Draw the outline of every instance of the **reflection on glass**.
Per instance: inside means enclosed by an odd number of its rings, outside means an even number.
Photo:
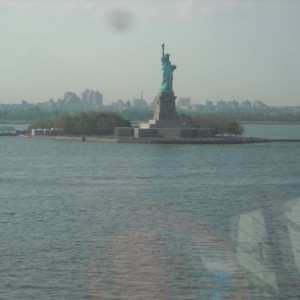
[[[300,208],[300,199],[296,199],[283,204],[285,205],[274,204],[266,205],[262,209],[239,215],[236,253],[238,261],[244,273],[252,286],[251,293],[254,299],[299,299],[299,274],[300,258],[299,254],[300,244],[300,222],[299,218]]]

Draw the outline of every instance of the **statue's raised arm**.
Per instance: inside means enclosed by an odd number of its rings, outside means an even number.
[[[162,43],[162,57],[164,57],[164,49],[165,45],[163,41]]]
[[[176,68],[176,65],[172,65],[169,59],[170,55],[171,54],[166,54],[165,55],[164,50],[165,45],[163,41],[162,46],[162,55],[161,59],[162,65],[162,81],[160,90],[161,92],[172,93],[173,91],[173,86],[172,88],[173,80],[173,72]]]

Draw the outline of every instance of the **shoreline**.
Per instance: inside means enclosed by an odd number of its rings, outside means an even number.
[[[300,122],[298,121],[292,122],[288,122],[272,121],[259,121],[255,122],[247,121],[240,121],[241,124],[245,124],[250,125],[248,124],[259,125],[300,125]]]
[[[117,142],[117,139],[116,139],[112,137],[85,136],[83,140],[83,137],[81,136],[62,136],[64,135],[58,136],[41,136],[23,135],[19,135],[21,136],[32,139],[37,139],[52,140],[71,141],[80,141],[99,142]]]
[[[136,143],[159,144],[248,144],[259,143],[282,142],[300,142],[300,139],[275,139],[252,137],[231,137],[199,138],[192,139],[176,138],[134,138],[132,137],[122,138],[90,136],[85,136],[84,138],[81,136],[41,136],[19,135],[20,137],[24,137],[34,139],[54,140],[69,141],[97,142],[122,143]]]

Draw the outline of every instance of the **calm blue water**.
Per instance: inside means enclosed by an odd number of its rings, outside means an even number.
[[[18,137],[0,137],[0,299],[299,299],[300,243],[300,143],[276,143],[241,145],[162,145],[126,144],[41,140]],[[298,136],[300,127],[296,127],[294,134]],[[278,132],[280,126],[270,131]]]
[[[300,124],[244,124],[245,131],[244,136],[251,137],[271,138],[286,139],[300,139]]]

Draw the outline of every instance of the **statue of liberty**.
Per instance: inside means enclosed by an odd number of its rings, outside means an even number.
[[[170,55],[171,54],[165,54],[164,51],[165,44],[163,42],[162,44],[162,55],[161,59],[162,65],[162,81],[160,89],[161,92],[165,92],[169,93],[173,92],[173,86],[172,88],[173,80],[173,73],[176,68],[176,65],[172,65],[169,59]]]

